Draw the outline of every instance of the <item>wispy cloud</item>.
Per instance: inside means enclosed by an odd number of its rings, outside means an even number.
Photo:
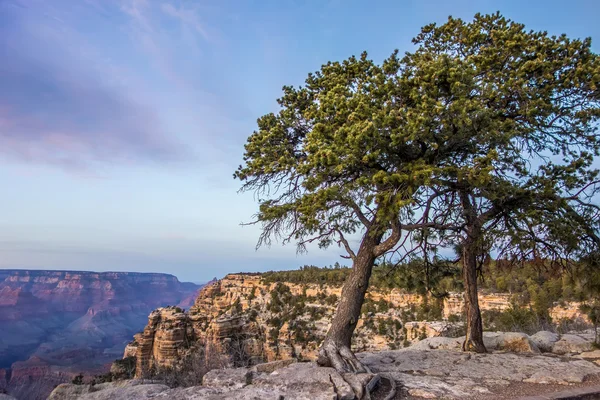
[[[161,6],[162,11],[167,15],[177,19],[181,24],[185,27],[191,28],[201,35],[205,40],[211,40],[203,25],[200,21],[197,11],[193,9],[189,9],[182,6],[178,8],[170,3],[163,3]]]
[[[178,146],[164,126],[157,109],[129,90],[107,60],[99,56],[96,51],[56,14],[38,4],[40,8],[27,7],[22,3],[0,3],[0,87],[0,157],[31,163],[53,164],[66,168],[85,168],[97,162],[173,161],[185,157],[184,147]]]

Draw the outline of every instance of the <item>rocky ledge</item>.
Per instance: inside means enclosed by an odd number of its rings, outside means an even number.
[[[486,354],[475,354],[458,352],[460,340],[451,338],[429,338],[411,347],[399,350],[361,353],[357,355],[374,374],[340,374],[330,368],[319,367],[313,362],[300,363],[293,360],[277,361],[248,368],[223,369],[210,371],[204,377],[202,386],[183,388],[170,388],[162,384],[139,380],[126,381],[94,385],[60,385],[50,396],[49,400],[93,399],[98,400],[121,399],[205,399],[209,400],[258,399],[313,400],[362,399],[365,391],[374,390],[378,399],[384,399],[396,390],[397,396],[388,398],[443,398],[452,399],[475,398],[497,399],[518,398],[514,385],[527,385],[532,393],[548,392],[574,385],[583,385],[600,377],[600,351],[590,350],[587,334],[558,336],[548,331],[531,336],[515,333],[486,333],[486,343],[493,352]],[[541,353],[540,349],[556,349],[560,354]]]

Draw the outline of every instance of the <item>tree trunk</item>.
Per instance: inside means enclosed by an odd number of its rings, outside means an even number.
[[[466,323],[466,336],[462,347],[463,351],[473,351],[479,353],[484,353],[487,351],[483,341],[483,330],[481,314],[478,299],[477,274],[477,241],[480,239],[478,229],[469,229],[469,234],[463,245],[463,252],[462,256],[463,266],[463,279],[465,288],[464,297],[465,301]]]
[[[375,248],[381,239],[381,235],[373,237],[367,232],[355,257],[351,273],[346,280],[343,287],[340,301],[328,332],[319,351],[318,364],[324,366],[330,366],[341,372],[369,372],[367,368],[355,357],[351,350],[351,338],[360,317],[361,308],[364,300],[375,259]]]

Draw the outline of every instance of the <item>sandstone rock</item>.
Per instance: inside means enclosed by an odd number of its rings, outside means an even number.
[[[420,341],[415,344],[411,346],[411,349],[420,350],[435,350],[439,349],[446,350],[460,350],[462,346],[462,342],[464,341],[464,337],[462,338],[435,337],[430,337]]]
[[[137,400],[157,398],[159,394],[163,394],[170,390],[168,386],[160,384],[146,384],[142,385],[119,387],[96,388],[92,386],[92,389],[97,391],[91,391],[78,397],[77,400],[120,400],[124,399],[133,400]]]
[[[294,359],[288,359],[286,360],[281,360],[265,363],[259,364],[253,367],[252,370],[261,373],[269,373],[273,372],[278,369],[288,366],[298,361]]]
[[[360,389],[375,377],[369,373],[343,377],[331,368],[318,367],[313,363],[294,363],[289,366],[277,369],[271,373],[263,372],[254,372],[247,368],[227,369],[218,372],[212,371],[206,376],[208,386],[170,389],[161,384],[143,384],[139,381],[132,381],[103,384],[92,387],[87,386],[61,385],[53,392],[49,400],[79,399],[84,400],[111,400],[122,399],[135,400],[158,399],[190,400],[194,399],[213,400],[247,400],[283,398],[287,400],[354,400],[356,396],[352,387],[358,385]]]
[[[429,393],[439,397],[461,398],[471,396],[474,392],[485,393],[500,385],[510,382],[548,383],[568,384],[573,383],[580,383],[590,376],[600,373],[600,367],[588,361],[577,359],[564,360],[554,356],[536,355],[526,356],[510,353],[473,354],[447,350],[424,351],[411,348],[377,353],[362,353],[358,355],[359,359],[373,371],[392,377],[412,395]]]
[[[548,331],[541,331],[530,336],[531,341],[538,347],[540,351],[545,352],[551,352],[553,346],[559,339],[559,335],[556,333]]]
[[[484,344],[489,351],[498,350],[520,353],[539,353],[539,350],[526,334],[514,332],[484,332]],[[410,347],[411,349],[418,350],[461,350],[465,337],[456,338],[440,337],[432,337],[420,341]]]
[[[574,334],[581,337],[590,342],[594,342],[595,338],[595,333],[593,329],[587,329],[589,330],[580,331],[566,332],[569,334]]]
[[[240,388],[252,383],[252,371],[246,368],[230,368],[228,369],[218,369],[210,371],[204,376],[202,382],[203,386],[212,387]]]
[[[581,383],[589,377],[600,373],[600,367],[586,360],[537,354],[527,355],[508,353],[470,354],[448,350],[425,351],[409,348],[400,350],[358,354],[359,359],[373,371],[393,380],[413,397],[459,399],[482,393],[491,398],[511,382],[521,382],[541,384],[562,384]],[[331,400],[336,399],[353,400],[363,387],[375,377],[369,374],[354,375],[348,374],[340,375],[334,369],[319,367],[314,363],[294,363],[270,372],[260,372],[253,368],[228,369],[208,372],[205,386],[172,389],[156,384],[145,384],[141,381],[132,381],[101,384],[94,387],[67,385],[59,385],[49,400],[64,400],[76,398],[83,400],[106,400],[121,399],[144,400],[148,399],[201,400],[257,400],[278,399],[281,395],[286,400]]]
[[[266,388],[270,388],[275,392],[282,393],[286,399],[318,399],[334,399],[337,394],[338,399],[350,400],[354,398],[354,393],[351,386],[343,379],[343,377],[332,368],[319,367],[314,363],[296,363],[284,368],[277,370],[270,374],[260,374],[253,381],[253,386]]]
[[[82,398],[91,398],[114,399],[118,398],[119,393],[129,392],[128,391],[137,393],[138,398],[144,398],[139,396],[143,393],[156,393],[162,390],[169,390],[168,386],[158,384],[154,384],[148,381],[138,380],[127,380],[108,383],[104,383],[95,385],[84,385],[62,384],[56,387],[49,396],[47,400],[72,400]],[[103,393],[88,397],[84,397],[99,392]],[[121,397],[125,399],[130,397]],[[134,387],[137,389],[132,389]]]
[[[488,350],[500,350],[518,353],[540,353],[540,351],[536,345],[530,340],[529,336],[523,333],[515,332],[484,332],[484,344]]]
[[[463,398],[472,396],[475,393],[484,393],[489,394],[490,392],[487,388],[480,386],[472,380],[468,379],[443,381],[435,377],[413,375],[407,374],[399,373],[394,375],[394,378],[398,380],[411,396],[423,398]]]
[[[558,354],[580,353],[590,351],[592,348],[592,343],[589,341],[578,335],[572,334],[565,334],[556,342],[554,344],[552,348],[552,352]]]
[[[594,350],[592,351],[583,352],[577,356],[578,358],[587,359],[596,360],[600,359],[600,350]]]

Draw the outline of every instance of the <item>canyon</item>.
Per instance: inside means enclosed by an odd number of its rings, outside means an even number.
[[[43,270],[0,270],[0,389],[11,393],[14,397],[31,399],[44,398],[56,384],[72,379],[77,374],[82,373],[89,376],[106,372],[112,361],[120,357],[131,336],[145,325],[149,312],[158,307],[173,305],[188,307],[193,303],[200,286],[192,283],[182,283],[173,275],[157,273],[57,271]]]
[[[176,368],[194,352],[203,351],[204,356],[226,355],[233,366],[240,367],[278,360],[314,360],[319,345],[326,333],[341,292],[341,285],[280,282],[269,282],[261,274],[230,274],[201,289],[194,305],[187,312],[177,307],[159,308],[151,313],[146,326],[125,349],[123,357],[135,357],[137,378],[148,377],[151,371]],[[428,337],[460,335],[461,323],[454,322],[461,313],[464,305],[462,295],[453,292],[442,300],[439,320],[420,320],[418,309],[423,307],[425,297],[398,289],[383,289],[371,287],[367,295],[363,315],[358,324],[353,340],[353,349],[363,352],[390,351],[405,347]],[[480,293],[480,306],[483,311],[508,309],[511,305],[511,293]],[[553,319],[567,318],[589,324],[588,318],[579,311],[579,303],[569,302],[555,305],[549,311]]]

